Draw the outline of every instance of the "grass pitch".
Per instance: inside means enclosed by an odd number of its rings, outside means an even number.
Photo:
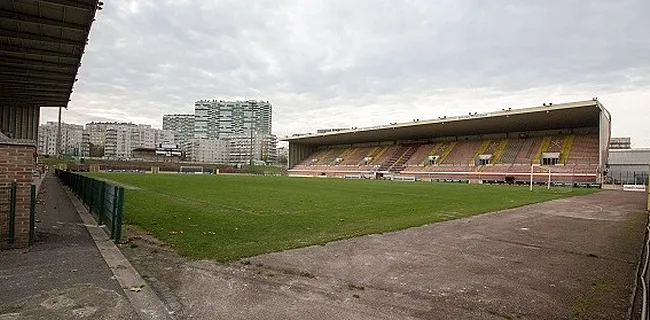
[[[526,187],[412,182],[248,176],[112,173],[98,173],[90,175],[138,188],[126,188],[125,221],[148,230],[156,237],[170,244],[182,254],[191,258],[205,258],[226,261],[276,251],[325,243],[335,240],[367,234],[386,232],[571,196],[593,193],[595,189],[579,189],[549,190],[539,187],[532,193]]]

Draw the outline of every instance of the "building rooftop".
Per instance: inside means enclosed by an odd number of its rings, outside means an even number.
[[[0,105],[29,105],[45,107],[67,107],[88,38],[88,35],[100,2],[96,0],[70,0],[46,1],[2,0],[0,4]]]
[[[611,114],[595,99],[591,100],[557,104],[547,104],[530,108],[514,109],[503,109],[499,111],[483,113],[471,113],[467,115],[451,117],[440,117],[436,119],[399,123],[362,128],[352,128],[348,130],[315,134],[297,134],[290,137],[285,137],[281,140],[292,143],[314,145],[328,145],[358,143],[397,140],[417,140],[427,136],[434,137],[457,136],[509,132],[515,132],[599,126],[601,111],[609,119]]]

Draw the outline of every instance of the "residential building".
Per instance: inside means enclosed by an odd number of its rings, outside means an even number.
[[[174,141],[174,133],[171,131],[153,128],[149,125],[138,125],[131,123],[105,122],[96,123],[94,122],[86,125],[87,137],[81,138],[88,143],[85,148],[90,156],[123,159],[129,159],[133,157],[132,150],[142,148],[155,149],[159,144]]]
[[[82,148],[83,133],[84,127],[81,125],[61,123],[61,133],[59,149],[59,155],[79,156],[83,155]],[[58,122],[51,121],[39,126],[38,139],[38,153],[42,155],[57,155],[57,149]]]
[[[188,141],[186,149],[186,157],[190,159],[194,162],[213,163],[229,163],[228,145],[228,141],[223,139],[199,139],[195,138]]]
[[[272,134],[256,134],[252,136],[248,135],[232,135],[226,138],[228,142],[229,163],[236,164],[258,164],[265,163],[267,164],[276,162],[277,137]]]
[[[135,147],[132,138],[132,133],[137,126],[133,124],[119,124],[121,125],[109,126],[107,129],[105,134],[106,138],[104,146],[104,157],[111,159],[129,159],[132,155],[132,151]]]
[[[289,149],[286,145],[282,147],[277,147],[276,150],[276,162],[275,162],[277,165],[288,166]]]
[[[217,139],[235,135],[254,134],[270,134],[272,127],[272,105],[267,101],[257,101],[253,100],[247,101],[200,100],[195,103],[195,111],[194,138],[213,139]]]
[[[175,138],[173,142],[181,146],[182,148],[187,145],[190,139],[194,139],[195,115],[193,114],[168,114],[163,116],[163,124],[162,129],[173,132]]]
[[[195,102],[194,109],[194,114],[169,114],[163,116],[163,129],[175,132],[176,143],[180,145],[188,159],[198,162],[225,163],[250,163],[251,159],[268,163],[274,162],[276,155],[277,137],[271,134],[272,124],[272,105],[267,101],[258,101],[252,100],[244,101],[200,100]],[[253,141],[251,146],[251,135]]]

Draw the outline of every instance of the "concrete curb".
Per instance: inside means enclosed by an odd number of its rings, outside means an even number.
[[[63,188],[69,197],[106,263],[123,289],[127,298],[139,315],[140,319],[147,320],[174,320],[175,318],[153,290],[146,283],[105,232],[97,224],[95,220],[86,209],[78,198],[66,187]],[[131,291],[131,288],[139,288],[138,292]]]

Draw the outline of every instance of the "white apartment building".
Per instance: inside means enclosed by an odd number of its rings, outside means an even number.
[[[229,163],[228,147],[228,143],[226,140],[218,139],[198,139],[189,139],[186,148],[186,157],[195,162],[212,163]]]
[[[93,123],[86,124],[86,136],[82,139],[87,142],[88,153],[92,156],[100,156],[117,159],[130,159],[133,155],[132,150],[139,148],[144,148],[155,149],[159,144],[174,141],[174,132],[153,128],[149,125],[138,125],[131,123],[104,122],[98,123]]]
[[[189,140],[194,138],[195,116],[194,114],[168,114],[163,116],[163,125],[162,129],[173,132],[175,139],[173,142],[182,147],[186,146]]]
[[[84,127],[81,125],[61,123],[61,136],[59,152],[60,155],[79,156],[84,155],[82,144]],[[42,155],[56,155],[57,150],[56,146],[57,142],[58,126],[58,122],[51,121],[39,126],[38,141],[38,153]]]
[[[276,162],[277,137],[272,134],[256,134],[251,137],[250,135],[233,135],[226,138],[228,142],[228,147],[229,163],[236,164],[250,164],[252,159],[253,164],[265,163],[267,164]]]
[[[255,134],[270,134],[272,121],[272,105],[267,101],[257,101],[253,100],[247,101],[200,100],[195,103],[194,138],[201,138],[218,139],[228,136],[254,133]]]

